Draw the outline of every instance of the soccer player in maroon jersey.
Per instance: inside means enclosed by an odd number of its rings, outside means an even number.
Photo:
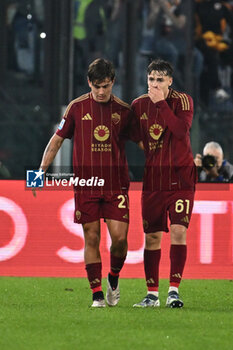
[[[93,302],[92,307],[105,307],[105,302],[101,284],[102,268],[99,246],[100,242],[100,218],[104,218],[108,227],[112,242],[110,250],[110,271],[108,275],[108,285],[106,299],[109,306],[114,306],[118,303],[120,296],[118,278],[127,254],[127,237],[129,217],[128,196],[129,181],[128,170],[124,148],[125,140],[130,137],[130,128],[132,117],[131,107],[112,94],[112,89],[115,78],[115,72],[112,63],[103,59],[97,59],[89,65],[88,74],[88,82],[91,92],[81,96],[71,102],[68,106],[56,133],[51,138],[45,150],[40,167],[44,171],[46,171],[58,152],[65,138],[73,138],[73,165],[75,176],[87,180],[93,177],[104,180],[104,186],[88,187],[75,186],[75,214],[74,221],[83,225],[85,245],[84,256],[88,280],[93,293]]]
[[[180,284],[185,264],[187,252],[186,239],[186,233],[190,220],[193,206],[196,177],[196,170],[190,144],[190,131],[193,115],[193,101],[189,95],[171,89],[173,69],[168,62],[159,59],[150,63],[148,67],[148,93],[134,100],[132,106],[136,116],[142,139],[146,158],[142,197],[142,213],[145,236],[144,265],[147,288],[147,296],[139,303],[133,307],[155,307],[160,306],[158,290],[159,284],[159,266],[161,254],[161,241],[163,232],[168,232],[168,214],[170,221],[170,237],[171,241],[170,252],[170,285],[166,305],[172,308],[182,307],[183,303],[179,296],[178,288]]]

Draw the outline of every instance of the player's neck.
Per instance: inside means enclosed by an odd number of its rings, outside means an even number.
[[[90,92],[90,95],[93,100],[97,103],[103,104],[104,105],[110,102],[113,98],[112,97],[112,93],[109,97],[108,100],[104,100],[102,101],[97,98]]]

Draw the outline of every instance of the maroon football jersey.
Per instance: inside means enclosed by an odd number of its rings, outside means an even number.
[[[138,127],[140,128],[141,138],[144,144],[146,159],[146,163],[144,175],[144,190],[154,191],[155,190],[166,190],[193,189],[196,181],[196,168],[193,159],[190,142],[190,131],[193,115],[193,102],[191,97],[184,93],[180,93],[170,88],[168,96],[165,100],[153,103],[147,94],[141,96],[133,101],[132,106],[133,110],[136,115]]]
[[[99,103],[94,100],[91,93],[87,93],[72,101],[68,106],[56,133],[63,138],[73,138],[73,164],[75,176],[85,180],[93,178],[104,179],[104,186],[97,186],[88,188],[92,191],[107,191],[121,193],[129,188],[129,183],[128,168],[125,153],[125,142],[130,136],[130,125],[132,121],[132,114],[131,107],[112,94],[108,103]],[[85,190],[89,190],[86,186]]]

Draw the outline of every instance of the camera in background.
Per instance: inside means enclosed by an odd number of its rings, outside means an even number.
[[[210,154],[203,156],[202,161],[202,167],[207,170],[211,170],[213,167],[217,165],[217,161],[215,157],[212,155],[208,155]]]

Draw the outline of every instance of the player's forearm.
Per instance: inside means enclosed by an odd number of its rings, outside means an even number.
[[[55,134],[50,140],[48,144],[45,149],[40,166],[40,168],[46,172],[48,168],[53,161],[64,140],[64,139],[59,136]]]

